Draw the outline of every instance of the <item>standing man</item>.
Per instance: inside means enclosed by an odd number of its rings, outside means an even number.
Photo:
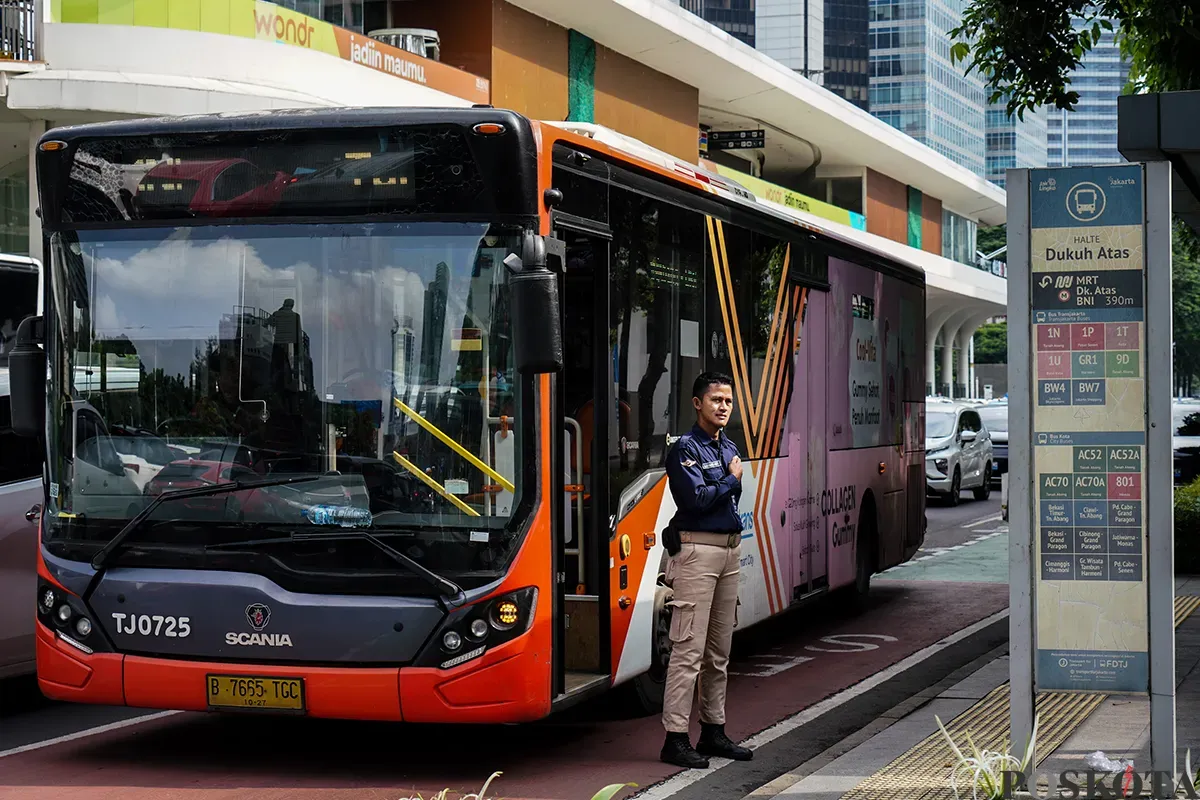
[[[738,600],[741,524],[738,508],[743,468],[736,444],[723,433],[733,409],[732,378],[722,374],[704,371],[694,382],[692,402],[698,418],[690,432],[682,436],[667,454],[667,468],[670,489],[678,509],[664,537],[670,555],[665,577],[674,590],[670,636],[673,645],[666,679],[663,719],[667,737],[659,758],[665,762],[688,768],[708,768],[708,755],[750,761],[753,752],[734,744],[724,733],[727,669]],[[692,701],[699,677],[701,736],[696,750],[692,747],[688,732]]]

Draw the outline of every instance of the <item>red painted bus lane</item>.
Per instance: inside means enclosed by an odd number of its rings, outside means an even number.
[[[240,798],[245,800],[403,798],[420,794],[427,798],[446,786],[464,793],[478,791],[493,771],[503,771],[487,794],[509,798],[585,800],[605,784],[630,781],[644,788],[679,771],[656,760],[663,732],[658,717],[629,717],[608,697],[537,724],[440,727],[244,715],[180,714],[0,758],[0,798],[51,799],[69,792],[74,799]],[[835,598],[748,630],[737,638],[727,705],[730,737],[740,741],[1007,607],[1007,585],[885,581],[873,588],[872,610],[857,617],[839,614]]]

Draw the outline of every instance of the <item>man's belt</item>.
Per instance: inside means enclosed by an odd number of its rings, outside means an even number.
[[[732,548],[737,547],[741,542],[741,532],[725,534],[726,533],[680,531],[681,542],[700,544]]]

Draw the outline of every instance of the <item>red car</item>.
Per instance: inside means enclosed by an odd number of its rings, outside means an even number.
[[[203,519],[215,517],[226,520],[260,520],[275,518],[281,510],[263,489],[245,491],[213,496],[180,499],[170,503],[170,512],[156,512]],[[251,481],[263,479],[261,475],[247,467],[222,461],[202,460],[182,460],[169,463],[146,485],[145,494],[150,498],[169,491],[240,480]],[[177,509],[187,509],[181,515]]]
[[[154,165],[139,181],[133,202],[143,217],[153,217],[156,210],[174,216],[184,210],[209,216],[234,216],[253,213],[277,205],[287,185],[294,179],[282,172],[267,173],[245,159],[224,159],[187,161],[171,160]]]

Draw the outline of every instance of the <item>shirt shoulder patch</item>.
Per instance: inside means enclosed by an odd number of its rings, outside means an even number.
[[[686,454],[682,454],[681,461],[682,466],[687,467],[691,467],[695,466],[697,462],[694,459],[688,458]]]

